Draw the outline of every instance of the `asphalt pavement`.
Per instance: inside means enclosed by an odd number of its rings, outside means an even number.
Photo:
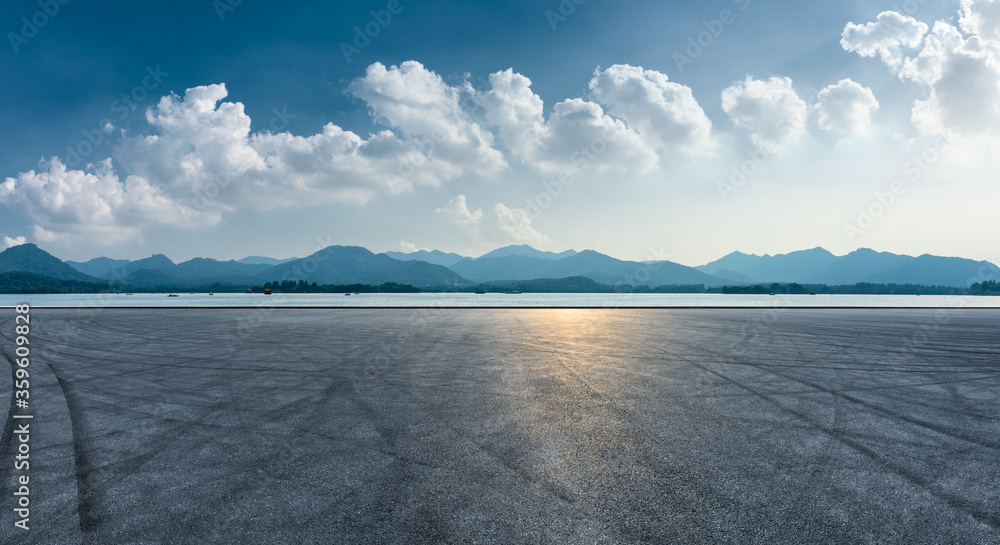
[[[262,308],[237,309],[31,309],[31,408],[17,408],[13,399],[15,310],[0,308],[0,341],[13,373],[0,380],[0,402],[11,406],[0,448],[0,543],[296,543],[505,543],[1000,543],[1000,310],[773,309],[300,309]],[[14,468],[19,442],[11,415],[31,412],[30,468],[26,473]],[[30,532],[15,527],[15,478],[30,473]]]

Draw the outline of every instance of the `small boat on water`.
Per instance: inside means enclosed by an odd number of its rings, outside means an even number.
[[[179,297],[179,295],[177,294],[168,294],[168,297]]]
[[[486,292],[484,291],[478,291],[474,293],[478,294],[486,294]]]
[[[351,296],[351,293],[345,293],[345,296]]]

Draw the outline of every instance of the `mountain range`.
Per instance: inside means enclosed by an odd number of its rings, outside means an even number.
[[[33,244],[23,244],[0,252],[0,274],[18,272],[63,281],[103,283],[138,290],[171,290],[215,286],[249,286],[289,280],[321,284],[406,284],[425,289],[466,289],[480,284],[550,279],[585,278],[602,285],[662,286],[701,285],[714,289],[726,285],[748,285],[778,283],[849,285],[859,283],[914,284],[965,288],[978,281],[1000,278],[1000,268],[991,263],[960,258],[923,255],[917,257],[860,249],[839,257],[820,247],[778,255],[756,255],[734,252],[708,264],[691,267],[668,261],[641,262],[622,260],[591,250],[550,253],[525,245],[507,246],[475,258],[435,250],[406,253],[390,252],[377,254],[357,246],[330,246],[304,258],[276,259],[256,255],[239,260],[221,261],[209,258],[197,258],[176,264],[162,253],[134,261],[100,257],[84,262],[64,262]]]
[[[966,287],[974,283],[999,278],[1000,270],[994,263],[951,257],[940,257],[926,254],[916,257],[861,248],[843,256],[836,256],[821,247],[786,254],[757,256],[734,252],[718,260],[695,268],[705,273],[743,283],[794,282],[804,284],[846,285],[860,283],[887,283]]]

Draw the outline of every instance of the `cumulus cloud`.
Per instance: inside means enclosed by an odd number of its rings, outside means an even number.
[[[581,99],[569,99],[555,104],[538,144],[538,155],[533,158],[535,166],[544,171],[570,171],[575,172],[593,169],[600,171],[633,169],[644,170],[653,166],[657,161],[657,154],[644,139],[623,122],[606,115],[599,104]]]
[[[527,243],[539,243],[547,241],[547,238],[537,231],[531,224],[531,220],[524,209],[512,209],[507,207],[501,203],[497,203],[494,208],[494,213],[498,224],[501,230],[509,234],[515,241]]]
[[[157,133],[130,141],[120,150],[119,157],[134,172],[159,182],[174,194],[192,197],[199,205],[227,210],[236,207],[267,209],[302,203],[344,202],[365,203],[379,194],[396,194],[412,190],[415,185],[436,185],[461,173],[463,168],[426,153],[415,142],[402,140],[390,131],[381,131],[366,138],[328,123],[319,134],[299,136],[286,132],[250,132],[251,121],[242,104],[222,101],[227,94],[224,84],[189,89],[183,98],[173,95],[163,97],[157,106],[147,112],[147,120]]]
[[[779,148],[795,142],[806,133],[807,105],[792,89],[792,79],[785,77],[772,77],[767,80],[757,80],[748,75],[744,82],[735,84],[722,91],[722,108],[736,124],[750,129],[752,141],[759,146],[767,148]]]
[[[925,88],[926,96],[913,102],[911,119],[915,126],[924,134],[992,134],[1000,118],[1000,65],[997,57],[1000,44],[1000,2],[993,0],[962,0],[958,27],[942,21],[936,22],[930,33],[923,37],[920,51],[913,57],[894,56],[888,63],[904,81],[909,80]],[[910,27],[914,26],[910,18],[894,12],[881,13],[878,19],[907,20]],[[913,39],[906,44],[912,46],[920,45],[920,41]],[[864,55],[867,49],[852,49]]]
[[[867,132],[870,126],[872,112],[878,108],[879,104],[871,90],[847,78],[841,80],[836,84],[828,86],[818,93],[816,108],[818,116],[817,123],[821,129],[842,134],[855,134]]]
[[[470,211],[467,204],[465,195],[461,194],[450,200],[444,207],[436,209],[436,214],[457,225],[469,225],[478,223],[483,218],[483,213],[481,209]]]
[[[495,171],[504,165],[498,151],[489,147],[490,135],[463,116],[450,88],[437,88],[438,94],[424,97],[427,112],[418,112],[420,99],[407,107],[391,104],[391,97],[441,83],[417,64],[388,78],[403,89],[386,90],[369,77],[351,88],[373,100],[373,110],[399,118],[390,125],[401,128],[402,137],[386,129],[366,138],[328,123],[319,134],[300,136],[285,132],[251,132],[251,120],[241,103],[224,101],[228,93],[224,83],[190,88],[181,96],[168,94],[146,112],[149,134],[125,139],[115,151],[115,167],[109,159],[82,170],[69,170],[57,158],[45,163],[41,172],[30,171],[8,179],[0,193],[1,202],[33,222],[39,241],[88,237],[109,243],[137,236],[148,226],[161,224],[185,226],[219,222],[224,212],[245,208],[261,210],[330,202],[366,203],[380,194],[392,195],[413,190],[416,185],[438,185],[470,170],[481,174]],[[426,132],[445,135],[436,149],[421,137]],[[369,76],[397,72],[383,68],[368,71]],[[425,129],[420,127],[421,116],[428,121]],[[452,108],[450,118],[442,109]]]
[[[531,90],[531,82],[529,78],[508,69],[489,75],[491,89],[478,94],[474,100],[484,109],[484,118],[489,125],[497,127],[500,140],[506,148],[523,161],[530,162],[534,160],[534,155],[545,132],[544,107],[542,99]]]
[[[711,122],[695,99],[689,87],[668,81],[667,75],[656,71],[628,65],[614,65],[603,71],[597,70],[589,84],[595,99],[607,108],[609,113],[623,120],[652,146],[662,150],[678,148],[687,153],[701,153],[712,148],[714,144],[711,134]]]
[[[387,67],[377,62],[367,68],[365,77],[355,80],[349,87],[350,92],[367,103],[377,119],[398,130],[406,137],[421,140],[432,154],[453,164],[462,166],[485,176],[496,174],[506,167],[502,153],[493,147],[493,136],[479,125],[461,105],[462,88],[447,85],[441,77],[415,61],[407,61],[398,66]]]
[[[848,23],[842,33],[841,44],[845,50],[855,52],[864,57],[873,57],[877,54],[890,67],[897,68],[903,63],[902,47],[914,48],[918,46],[929,28],[926,24],[906,15],[890,11],[886,11],[879,14],[876,21],[863,24]]]
[[[418,248],[415,244],[408,242],[402,239],[394,250],[403,253],[410,253],[417,252]]]
[[[0,251],[2,251],[12,247],[21,245],[27,242],[25,237],[21,236],[16,237],[12,238],[7,236],[3,236],[0,240]]]
[[[461,194],[451,200],[443,207],[436,210],[437,216],[460,228],[463,236],[467,241],[499,243],[505,242],[534,243],[545,242],[549,239],[537,231],[531,224],[531,219],[526,210],[508,207],[501,203],[496,204],[491,214],[484,214],[482,209],[469,210],[465,196]]]
[[[990,132],[1000,119],[1000,71],[995,52],[988,48],[975,35],[966,40],[954,26],[938,21],[918,57],[907,60],[900,76],[928,87],[928,95],[925,99],[916,101],[913,108],[913,123],[925,133],[942,133],[946,132],[975,133]]]
[[[656,163],[658,157],[650,143],[622,121],[606,114],[600,104],[578,98],[564,100],[555,104],[548,119],[544,118],[542,101],[530,88],[530,79],[508,70],[490,75],[491,89],[477,95],[476,102],[484,109],[484,117],[490,125],[496,127],[503,143],[521,162],[544,172],[568,171],[577,172],[592,168],[599,171],[615,169],[646,169]]]
[[[34,223],[34,238],[42,242],[82,236],[104,242],[120,242],[139,236],[143,227],[154,224],[197,225],[216,221],[217,217],[197,211],[171,198],[140,176],[129,176],[122,182],[114,170],[109,158],[85,170],[69,170],[57,157],[41,163],[42,169],[19,174],[17,178],[8,178],[0,187],[0,203],[18,211]]]
[[[974,35],[987,42],[1000,43],[1000,1],[994,0],[962,0],[959,23],[963,31],[969,34]]]

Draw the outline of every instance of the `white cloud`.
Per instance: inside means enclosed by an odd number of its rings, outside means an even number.
[[[501,203],[497,203],[494,208],[494,212],[500,229],[507,233],[516,241],[524,243],[542,243],[548,240],[545,236],[538,232],[531,224],[531,220],[524,209],[512,209],[507,207]]]
[[[461,194],[451,200],[443,207],[436,210],[436,215],[459,228],[464,239],[471,242],[506,243],[514,242],[523,243],[542,243],[549,240],[539,232],[531,225],[531,220],[526,210],[517,208],[509,208],[500,202],[496,204],[491,214],[484,214],[482,209],[469,210],[465,196]]]
[[[597,70],[589,85],[595,99],[607,108],[609,113],[623,120],[652,146],[662,150],[678,148],[687,153],[702,153],[715,146],[711,134],[711,122],[695,99],[689,87],[668,81],[667,74],[628,65],[614,65],[603,71]]]
[[[983,42],[975,35],[966,40],[954,26],[938,21],[925,42],[924,48],[916,58],[907,60],[900,76],[925,86],[930,90],[926,99],[915,101],[913,109],[913,122],[922,132],[934,134],[949,132],[978,134],[995,131],[995,125],[1000,119],[1000,67],[994,50],[983,46]],[[970,29],[984,26],[971,5],[962,7],[971,10],[963,18]],[[976,23],[967,22],[969,18],[976,18]]]
[[[959,23],[964,32],[977,36],[984,41],[996,43],[1000,43],[1000,0],[962,0]]]
[[[906,16],[893,12],[882,12],[877,22],[862,26],[850,24],[844,31],[844,48],[871,57],[876,50],[893,70],[898,70],[899,78],[914,82],[926,89],[925,97],[914,101],[911,117],[913,124],[924,134],[959,134],[978,135],[995,133],[994,127],[1000,120],[1000,63],[997,58],[1000,33],[1000,0],[962,0],[958,28],[941,20],[935,23],[930,33],[926,34],[926,25]],[[921,49],[914,57],[902,57],[899,45],[915,47],[922,43]]]
[[[476,122],[461,104],[462,88],[447,85],[440,76],[428,70],[420,62],[408,61],[398,66],[387,67],[377,62],[368,67],[365,76],[354,81],[349,88],[352,94],[366,101],[377,119],[398,130],[407,138],[421,140],[431,154],[462,168],[471,170],[483,176],[494,175],[507,167],[501,152],[493,147],[493,136]]]
[[[410,253],[417,252],[418,248],[415,244],[408,242],[402,239],[394,250],[403,253]]]
[[[476,95],[475,100],[484,110],[484,116],[487,123],[498,128],[499,138],[503,145],[522,161],[532,162],[545,132],[545,124],[542,99],[532,91],[530,79],[520,74],[514,73],[512,68],[489,75],[491,89]]]
[[[722,108],[736,124],[748,128],[751,132],[751,139],[759,146],[770,149],[776,149],[795,142],[806,133],[807,105],[792,89],[792,80],[787,77],[772,77],[767,80],[757,80],[748,75],[744,82],[735,84],[722,91]]]
[[[132,171],[157,182],[178,197],[192,199],[197,206],[227,210],[237,207],[268,209],[309,203],[340,202],[365,203],[381,193],[395,194],[412,190],[414,185],[435,185],[458,174],[462,169],[425,154],[412,142],[401,141],[389,131],[382,131],[366,139],[328,123],[320,133],[308,136],[268,132],[250,133],[251,120],[240,103],[222,102],[228,92],[222,84],[189,89],[183,98],[171,95],[162,98],[157,106],[147,111],[147,119],[157,133],[127,142],[119,151],[120,161]]]
[[[884,62],[894,69],[899,67],[903,60],[901,47],[913,48],[918,46],[928,29],[927,25],[911,17],[890,11],[886,11],[879,14],[876,21],[863,24],[848,23],[842,33],[841,44],[845,50],[855,52],[864,57],[873,57],[877,54]]]
[[[0,192],[0,201],[33,223],[38,240],[70,240],[90,235],[104,244],[139,236],[144,228],[159,224],[186,226],[218,223],[224,213],[244,208],[260,210],[334,202],[365,203],[381,194],[391,195],[413,190],[416,185],[438,185],[471,169],[480,172],[493,171],[503,164],[497,151],[487,147],[455,164],[444,157],[459,153],[451,143],[441,144],[436,151],[411,138],[400,139],[387,129],[365,138],[328,123],[320,133],[309,136],[267,132],[251,133],[251,120],[241,103],[223,101],[228,94],[224,83],[187,89],[182,97],[170,93],[145,112],[150,134],[125,139],[115,150],[116,166],[109,159],[83,170],[68,170],[57,158],[45,164],[46,171],[21,173],[8,181]],[[490,139],[474,124],[458,125],[470,135],[483,137],[478,146]]]
[[[0,240],[0,251],[2,251],[12,247],[21,245],[27,242],[25,236],[20,236],[13,238],[7,236],[3,236],[2,240]]]
[[[483,213],[481,209],[470,211],[467,205],[465,195],[460,194],[452,199],[443,207],[436,210],[436,214],[457,225],[468,225],[477,223],[483,218]]]
[[[569,99],[555,104],[538,144],[538,154],[534,158],[534,166],[548,172],[563,171],[578,172],[590,169],[602,172],[612,170],[647,170],[657,162],[657,155],[651,146],[623,122],[605,114],[600,105],[581,99]]]
[[[926,86],[932,86],[941,79],[946,64],[953,54],[965,46],[965,40],[956,28],[946,23],[936,22],[932,31],[927,37],[922,48],[917,56],[913,58],[906,58],[899,73],[901,79],[908,79]]]
[[[121,183],[109,158],[85,170],[69,170],[57,157],[41,164],[44,170],[20,173],[17,178],[8,178],[0,187],[0,202],[23,215],[34,223],[34,238],[40,241],[84,238],[107,243],[120,242],[139,236],[143,228],[153,224],[197,225],[218,221],[212,214],[199,212],[170,198],[142,177],[130,176]]]
[[[842,134],[855,134],[867,132],[870,126],[872,112],[878,108],[879,104],[871,90],[847,78],[841,80],[836,84],[828,86],[818,93],[816,108],[818,115],[817,120],[818,126],[822,129]]]
[[[555,104],[547,121],[544,117],[542,100],[531,91],[529,79],[508,69],[490,75],[491,89],[476,96],[476,101],[483,109],[486,122],[497,128],[502,142],[521,162],[544,172],[578,172],[592,168],[598,171],[635,169],[642,170],[655,164],[657,157],[655,151],[642,137],[623,122],[606,114],[599,104],[577,98],[565,100]]]

